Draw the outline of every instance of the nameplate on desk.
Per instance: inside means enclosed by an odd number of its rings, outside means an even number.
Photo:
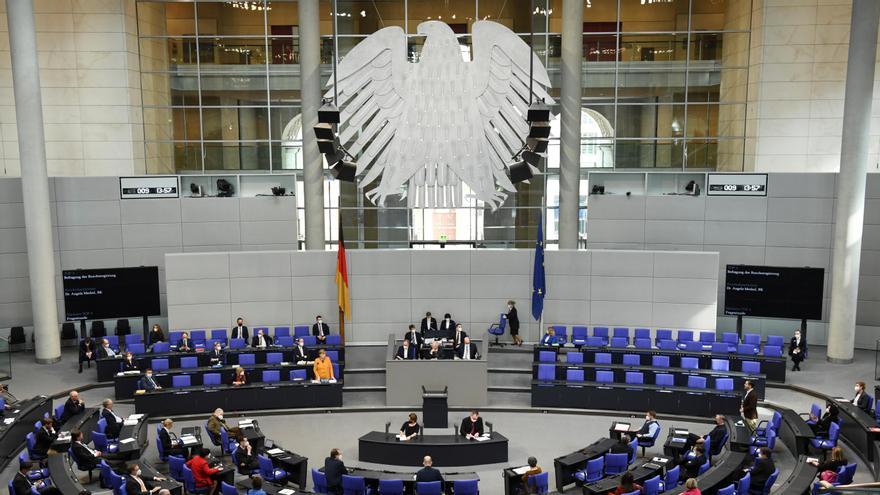
[[[128,416],[128,419],[139,420],[143,418],[144,416],[144,414],[132,414]]]
[[[284,450],[279,448],[272,448],[274,449],[267,450],[266,453],[272,456],[276,456],[284,454]]]
[[[123,425],[128,426],[134,426],[138,424],[138,420],[136,419],[126,419],[123,423]]]
[[[529,466],[525,466],[521,467],[512,469],[513,472],[518,475],[522,475],[526,473],[529,469]]]
[[[689,434],[689,430],[683,429],[675,429],[674,432],[675,435],[685,435],[685,436]]]
[[[123,439],[118,442],[120,444],[126,444],[131,443],[135,441],[134,438],[125,438],[127,439]]]
[[[668,462],[668,459],[661,457],[654,457],[651,459],[653,463],[654,462],[664,464]]]

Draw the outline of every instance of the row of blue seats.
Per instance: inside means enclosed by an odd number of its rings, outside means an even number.
[[[343,494],[371,493],[366,489],[366,479],[362,476],[342,475],[342,482]],[[458,495],[477,495],[479,491],[479,480],[454,480],[453,485],[453,494]],[[403,480],[379,480],[378,495],[401,495],[405,493]],[[434,482],[415,482],[415,495],[443,495],[443,487],[440,481]],[[535,494],[547,494],[550,473],[546,472],[539,475],[530,477],[529,483],[536,488]],[[327,494],[328,490],[324,473],[315,469],[311,470],[315,493]],[[225,493],[221,495],[233,495]]]
[[[673,342],[678,345],[684,346],[689,342],[698,342],[704,345],[709,345],[716,342],[727,344],[730,352],[735,352],[738,345],[746,344],[759,349],[761,345],[761,338],[760,334],[748,333],[744,334],[741,343],[737,334],[733,332],[724,332],[720,341],[716,341],[716,331],[700,331],[696,337],[693,330],[678,330],[675,340],[671,329],[657,329],[653,342],[657,347],[661,347],[661,342]],[[597,345],[609,345],[615,339],[623,339],[630,344],[630,329],[626,327],[614,327],[594,326],[591,335],[588,335],[588,326],[572,326],[571,338],[570,342],[575,345],[591,345],[587,342],[602,342]],[[651,342],[651,330],[647,328],[634,328],[633,344],[646,341]],[[567,327],[562,325],[552,325],[556,337],[562,343],[569,343]],[[772,347],[784,347],[784,340],[783,336],[769,335],[765,344]]]
[[[169,359],[165,358],[155,358],[150,360],[150,366],[152,370],[157,372],[164,371],[169,369]],[[186,356],[180,358],[180,369],[189,369],[198,367],[198,358],[195,356]],[[256,365],[254,353],[243,353],[238,355],[238,365],[243,366],[247,366]],[[266,354],[266,364],[281,364],[283,360],[283,353],[270,352]],[[339,351],[333,350],[328,350],[325,355],[335,364],[339,362]]]
[[[556,366],[549,364],[538,364],[538,381],[544,381],[549,382],[556,381]],[[566,382],[577,383],[585,383],[585,373],[583,369],[566,369]],[[687,376],[687,387],[695,389],[707,389],[708,377],[692,376]],[[625,384],[644,385],[644,372],[634,371],[627,371],[625,375]],[[715,390],[722,391],[734,391],[734,383],[732,378],[714,378]],[[605,370],[596,370],[595,375],[595,383],[615,383],[614,372]],[[655,374],[655,385],[673,387],[675,382],[673,374],[667,373]]]
[[[756,361],[742,361],[740,372],[760,374],[761,370],[761,363]],[[670,368],[670,356],[654,355],[651,358],[651,366],[659,368]],[[720,371],[730,371],[730,361],[726,359],[711,359],[711,370]],[[622,364],[626,366],[641,366],[641,356],[637,354],[624,354]],[[699,359],[695,357],[681,357],[681,368],[688,369],[699,369]],[[558,355],[552,351],[539,351],[539,363],[555,363]],[[567,352],[566,357],[567,364],[584,364],[584,354],[577,352]],[[594,364],[612,364],[612,355],[608,353],[595,353],[594,358]]]
[[[276,383],[281,381],[281,370],[263,370],[260,376],[260,380],[249,377],[250,382]],[[172,387],[176,388],[192,386],[191,376],[186,374],[172,375]],[[203,386],[221,386],[221,375],[218,373],[207,373],[203,375]],[[289,371],[289,381],[303,381],[308,377],[305,369],[298,369]],[[338,365],[334,364],[334,376],[339,377],[338,372]]]
[[[215,342],[220,342],[222,346],[227,346],[231,349],[242,349],[247,348],[248,344],[244,339],[232,339],[227,342],[227,338],[219,339],[212,338],[207,340],[202,340],[192,339],[195,348],[213,348]],[[148,351],[143,341],[141,335],[126,335],[125,350],[135,355],[144,354]],[[283,336],[276,338],[274,344],[281,347],[294,347],[296,338],[302,338],[305,346],[313,346],[317,345],[317,338],[310,335],[309,336],[299,337]],[[156,342],[152,348],[152,352],[156,353],[169,352],[172,350],[172,342]],[[121,350],[119,341],[117,336],[107,336],[106,338],[111,348],[118,352]],[[337,335],[328,335],[326,341],[326,345],[331,346],[337,346],[341,345],[341,338]],[[132,339],[128,339],[128,337],[136,337]],[[175,346],[177,341],[173,341]]]

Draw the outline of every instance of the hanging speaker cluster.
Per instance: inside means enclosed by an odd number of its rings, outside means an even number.
[[[325,100],[318,111],[318,124],[313,127],[319,150],[324,156],[331,170],[331,175],[338,180],[350,182],[354,182],[356,174],[357,166],[350,158],[352,158],[340,143],[335,129],[340,122],[340,112],[334,104]]]
[[[509,166],[507,173],[512,183],[526,182],[536,174],[540,172],[539,166],[547,151],[549,142],[551,110],[547,104],[542,101],[530,105],[527,112],[527,120],[529,124],[529,133],[524,147]]]

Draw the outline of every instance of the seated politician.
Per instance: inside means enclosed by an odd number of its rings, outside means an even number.
[[[87,336],[80,341],[79,350],[79,373],[82,373],[82,365],[85,361],[90,368],[91,362],[95,360],[97,356],[95,352],[96,342],[89,336]]]
[[[192,341],[189,337],[188,332],[183,332],[182,336],[177,345],[177,350],[180,352],[189,352],[193,351],[193,347],[194,345]]]
[[[684,448],[688,449],[697,444],[704,444],[705,440],[709,438],[711,451],[708,455],[714,455],[720,452],[722,447],[721,442],[727,434],[727,429],[724,415],[716,414],[714,418],[715,424],[714,428],[708,433],[702,437],[690,432]]]
[[[680,481],[683,481],[689,478],[696,478],[698,475],[700,467],[707,462],[707,457],[702,445],[698,445],[694,447],[694,456],[685,456],[685,459],[681,462]]]
[[[173,425],[173,421],[169,418],[162,421],[162,428],[159,429],[159,440],[162,446],[165,455],[183,456],[184,450],[182,443],[172,431]]]
[[[759,448],[759,455],[750,471],[750,484],[748,493],[751,495],[762,495],[764,492],[764,486],[767,480],[776,469],[775,464],[772,458],[772,451],[766,447]]]
[[[209,362],[212,366],[221,365],[225,362],[224,352],[222,348],[222,344],[216,340],[212,349],[209,354]]]
[[[112,348],[109,343],[108,339],[102,339],[101,346],[98,350],[98,358],[113,358],[119,355]]]
[[[416,330],[416,326],[410,323],[408,330],[404,336],[404,339],[408,339],[411,343],[416,349],[420,349],[424,343],[424,335]]]
[[[147,368],[143,377],[140,378],[137,385],[137,390],[143,390],[150,391],[157,390],[162,388],[154,378],[153,375],[153,369]]]
[[[257,453],[254,451],[247,438],[243,438],[235,451],[235,457],[237,461],[237,468],[239,473],[245,475],[251,475],[252,471],[258,468]]]
[[[639,430],[635,432],[635,436],[640,439],[654,438],[657,433],[660,429],[660,425],[656,418],[656,412],[652,410],[646,411],[645,421]]]
[[[60,418],[58,418],[59,424],[62,424],[72,417],[84,411],[85,407],[84,401],[79,398],[78,391],[72,390],[64,404],[64,408]]]
[[[412,345],[409,339],[405,338],[402,345],[398,349],[395,358],[397,360],[412,360],[417,359],[418,355],[416,347]]]
[[[257,330],[257,334],[252,338],[251,346],[255,348],[263,349],[273,344],[272,337],[264,334],[264,330],[261,328]]]
[[[544,346],[549,346],[558,345],[558,339],[555,335],[555,330],[552,326],[548,327],[546,332],[539,341],[539,345]]]
[[[293,349],[293,362],[309,361],[308,349],[305,346],[303,338],[298,338]]]
[[[90,448],[87,444],[83,442],[83,433],[78,430],[71,430],[71,450],[77,461],[77,465],[84,470],[94,469],[98,467],[103,453],[100,451]]]
[[[823,415],[819,418],[811,414],[812,423],[809,423],[809,425],[815,435],[822,436],[827,436],[831,423],[835,423],[839,421],[839,406],[833,401],[826,401],[826,409]]]
[[[439,340],[434,340],[431,344],[430,348],[425,352],[424,359],[443,359],[441,346]]]
[[[54,421],[50,418],[44,418],[42,421],[42,426],[37,431],[35,437],[35,444],[33,448],[33,452],[41,457],[45,457],[48,453],[53,443],[58,437],[58,433],[54,426]]]
[[[328,494],[335,495],[343,495],[342,482],[342,476],[349,474],[342,460],[342,451],[334,447],[330,452],[330,456],[325,458],[324,467],[324,472],[327,486]]]
[[[206,448],[202,448],[192,455],[192,456],[185,464],[191,469],[196,489],[207,491],[208,495],[214,495],[218,487],[219,481],[215,480],[214,476],[222,470],[219,468],[211,467],[207,459],[210,454],[210,450]]]
[[[331,360],[327,355],[325,349],[319,349],[318,356],[315,360],[313,366],[313,372],[316,380],[335,380],[334,372]]]
[[[116,414],[113,410],[114,405],[112,400],[108,398],[103,400],[102,404],[103,408],[100,414],[102,418],[104,418],[107,424],[105,429],[105,433],[108,439],[113,439],[118,438],[119,434],[124,422],[123,418]]]
[[[233,378],[232,385],[237,386],[243,385],[247,384],[248,380],[247,376],[243,367],[237,365],[234,369],[234,374]]]
[[[149,333],[147,343],[148,347],[152,347],[155,343],[160,342],[165,342],[165,337],[164,332],[159,324],[154,324]]]
[[[466,336],[463,341],[462,345],[457,349],[456,354],[459,359],[466,360],[479,360],[481,356],[475,343],[471,343],[470,338]]]
[[[472,410],[469,416],[463,419],[459,431],[460,435],[466,438],[470,439],[481,436],[483,435],[484,431],[483,421],[477,410]]]
[[[429,482],[439,482],[442,484],[444,480],[439,470],[433,468],[433,462],[431,456],[425,456],[423,459],[423,468],[416,473],[415,481],[416,483]]]
[[[50,484],[50,480],[30,480],[28,475],[34,468],[39,467],[34,463],[28,461],[19,463],[19,470],[12,479],[10,495],[32,495],[35,491],[41,495],[62,495],[63,492],[56,487]]]
[[[207,430],[217,439],[219,439],[221,435],[221,429],[226,429],[229,435],[239,440],[242,437],[240,428],[236,426],[232,427],[228,426],[224,418],[224,412],[222,408],[216,408],[207,421]]]
[[[408,417],[408,421],[402,424],[399,434],[399,437],[404,440],[409,440],[416,437],[421,432],[421,427],[417,420],[417,415],[414,413],[410,413]]]
[[[147,495],[158,492],[162,486],[154,486],[152,482],[162,481],[166,479],[160,476],[154,477],[143,476],[139,464],[135,463],[128,466],[127,471],[127,475],[125,479],[125,493],[128,495]]]
[[[628,455],[631,454],[632,449],[630,445],[631,439],[629,435],[624,434],[620,436],[618,442],[610,447],[609,453],[615,454],[619,454],[623,453]]]
[[[125,352],[121,366],[121,371],[125,372],[134,371],[139,371],[138,365],[133,359],[133,354],[130,352]]]

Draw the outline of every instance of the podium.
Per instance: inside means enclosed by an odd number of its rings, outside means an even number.
[[[423,420],[423,426],[426,428],[447,428],[448,424],[448,388],[444,387],[443,391],[428,391],[422,385],[422,396],[423,404],[422,408]]]

